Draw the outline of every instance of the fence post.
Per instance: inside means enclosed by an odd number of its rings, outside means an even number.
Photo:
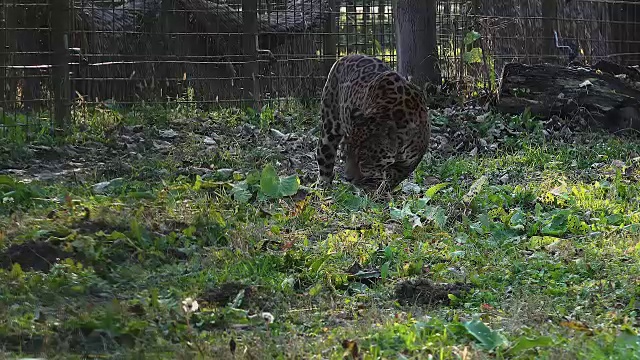
[[[69,52],[69,34],[70,12],[70,0],[51,0],[50,6],[52,7],[51,28],[52,35],[51,37],[53,53],[52,84],[54,100],[54,117],[56,130],[64,134],[67,129],[68,121],[70,118],[70,111],[71,101],[70,97]]]
[[[336,45],[337,41],[336,40],[336,0],[328,0],[327,5],[329,14],[326,20],[325,24],[323,44],[324,66],[324,71],[327,75],[336,60],[336,56],[337,52]]]
[[[557,14],[557,0],[542,0],[543,34],[543,44],[542,48],[545,53],[544,55],[550,56],[556,53],[554,35],[554,31],[556,22]]]
[[[9,63],[9,47],[6,40],[9,38],[9,31],[7,18],[8,10],[7,2],[3,1],[0,5],[0,66],[2,67],[0,70],[0,116],[4,116],[4,113],[7,102],[6,101],[9,93],[7,90],[8,79],[7,78],[8,72],[6,67]]]
[[[243,100],[249,101],[254,111],[260,108],[259,102],[260,96],[260,91],[258,75],[258,65],[257,61],[258,49],[257,39],[258,33],[258,19],[257,15],[258,7],[258,0],[242,0],[243,33],[242,43],[243,53],[245,60],[243,67],[243,76],[245,79],[243,82]]]

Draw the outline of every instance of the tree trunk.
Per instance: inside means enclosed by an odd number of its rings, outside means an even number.
[[[508,113],[517,114],[529,108],[532,114],[543,117],[549,117],[553,115],[568,116],[578,113],[586,114],[600,125],[613,131],[628,128],[640,130],[640,70],[635,67],[625,67],[602,60],[589,69],[580,67],[567,67],[549,64],[529,65],[515,63],[505,64],[498,96],[497,110]]]
[[[436,34],[436,0],[397,0],[395,8],[396,19],[395,17],[398,64],[398,72],[404,76],[411,77],[411,81],[423,88],[428,83],[440,84],[441,80],[438,64]]]

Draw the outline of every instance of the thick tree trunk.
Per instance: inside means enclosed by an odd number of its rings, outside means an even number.
[[[500,86],[497,107],[499,111],[510,113],[521,113],[528,107],[533,115],[548,117],[552,115],[569,116],[579,111],[611,131],[628,128],[640,130],[640,70],[635,67],[624,67],[610,62],[602,61],[590,68],[557,66],[548,64],[530,65],[515,63],[507,64],[504,68]]]
[[[396,0],[395,17],[398,61],[398,70],[402,75],[411,77],[413,82],[422,87],[428,83],[440,84],[441,80],[438,66],[436,34],[436,10],[437,4],[436,0]]]

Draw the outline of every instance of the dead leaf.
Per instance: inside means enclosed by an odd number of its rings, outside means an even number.
[[[593,334],[593,331],[587,326],[583,323],[575,320],[569,320],[567,321],[562,321],[560,322],[560,326],[566,327],[574,330],[584,332],[589,334]]]
[[[357,342],[353,340],[352,340],[347,339],[342,341],[342,346],[345,350],[344,356],[345,358],[349,356],[353,359],[361,359]]]

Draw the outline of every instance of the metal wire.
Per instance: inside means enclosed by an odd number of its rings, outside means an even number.
[[[339,57],[351,53],[364,53],[380,57],[394,67],[397,61],[392,0],[87,0],[4,0],[0,6],[0,83],[2,87],[0,137],[18,127],[28,128],[33,120],[46,121],[53,129],[53,110],[56,106],[95,105],[110,100],[124,105],[138,103],[170,105],[178,100],[204,107],[213,106],[282,104],[292,98],[314,100],[319,98],[329,65]],[[553,14],[543,7],[546,0],[522,0],[514,2],[486,0],[438,0],[437,31],[439,62],[444,81],[457,83],[461,92],[473,93],[480,88],[489,91],[495,88],[496,76],[506,61],[567,63],[571,48],[585,63],[607,58],[626,64],[640,64],[640,0],[570,0],[558,2]],[[53,69],[62,65],[54,63],[55,37],[51,15],[55,4],[68,1],[70,14],[68,28],[70,99],[65,103],[55,103]],[[255,18],[257,34],[248,34],[246,29]],[[255,2],[255,14],[242,11]],[[255,43],[255,50],[242,46]],[[550,32],[545,32],[547,24],[553,24]]]

